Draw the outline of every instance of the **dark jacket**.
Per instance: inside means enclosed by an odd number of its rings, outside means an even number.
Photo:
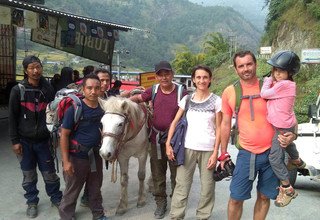
[[[9,103],[9,131],[12,144],[20,143],[20,138],[26,138],[35,141],[40,141],[45,139],[49,137],[49,132],[46,126],[46,113],[45,113],[47,104],[54,99],[54,91],[52,87],[46,80],[44,77],[41,77],[38,87],[34,87],[29,84],[27,79],[24,79],[21,83],[25,89],[24,98],[24,102],[21,98],[19,85],[14,86],[11,91]]]
[[[173,147],[173,149],[176,161],[176,165],[182,165],[184,164],[185,154],[185,137],[187,129],[188,123],[186,117],[182,117],[179,121],[177,125],[176,124],[175,132],[170,142],[170,143]]]

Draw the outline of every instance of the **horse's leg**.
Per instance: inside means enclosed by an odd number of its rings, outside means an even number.
[[[138,175],[139,183],[139,189],[138,196],[137,207],[140,208],[144,206],[145,206],[146,202],[145,192],[144,185],[145,176],[146,166],[147,157],[148,153],[147,149],[138,157],[139,165]]]
[[[119,160],[121,176],[120,185],[121,183],[121,189],[120,202],[117,208],[116,213],[116,214],[120,215],[124,214],[127,210],[128,202],[128,193],[127,189],[128,185],[128,168],[129,158],[123,159],[124,158],[120,159]]]

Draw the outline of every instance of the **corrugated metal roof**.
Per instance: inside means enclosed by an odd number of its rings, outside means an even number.
[[[65,12],[55,10],[47,8],[43,6],[36,5],[24,2],[12,0],[0,0],[0,5],[3,5],[18,8],[46,14],[53,16],[60,17],[67,17],[79,20],[86,22],[94,23],[99,25],[114,29],[117,29],[123,31],[133,30],[140,31],[149,32],[149,31],[141,29],[126,25],[114,23],[109,22],[91,18],[77,15]]]

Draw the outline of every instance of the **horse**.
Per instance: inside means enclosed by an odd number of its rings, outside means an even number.
[[[120,167],[121,179],[120,177],[121,189],[120,201],[115,214],[123,214],[127,211],[128,201],[128,193],[127,189],[128,183],[128,166],[130,157],[138,158],[139,166],[138,172],[139,186],[137,206],[138,208],[143,207],[146,203],[146,199],[144,190],[144,186],[146,163],[148,152],[149,140],[148,142],[147,121],[147,112],[143,105],[133,102],[129,99],[120,97],[111,97],[106,100],[99,100],[100,105],[105,112],[105,113],[101,120],[102,124],[102,144],[99,153],[102,158],[108,161],[113,161],[118,160]]]

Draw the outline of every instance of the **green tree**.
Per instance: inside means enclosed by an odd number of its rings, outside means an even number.
[[[173,66],[177,74],[191,74],[192,68],[197,65],[203,63],[204,59],[204,54],[202,53],[195,54],[191,52],[191,51],[187,46],[184,45],[178,46],[175,51],[175,57],[173,61]]]
[[[227,40],[223,37],[221,33],[217,32],[214,32],[207,35],[206,34],[205,40],[203,44],[203,49],[205,56],[204,62],[207,65],[214,68],[219,66],[229,58],[229,44]]]

